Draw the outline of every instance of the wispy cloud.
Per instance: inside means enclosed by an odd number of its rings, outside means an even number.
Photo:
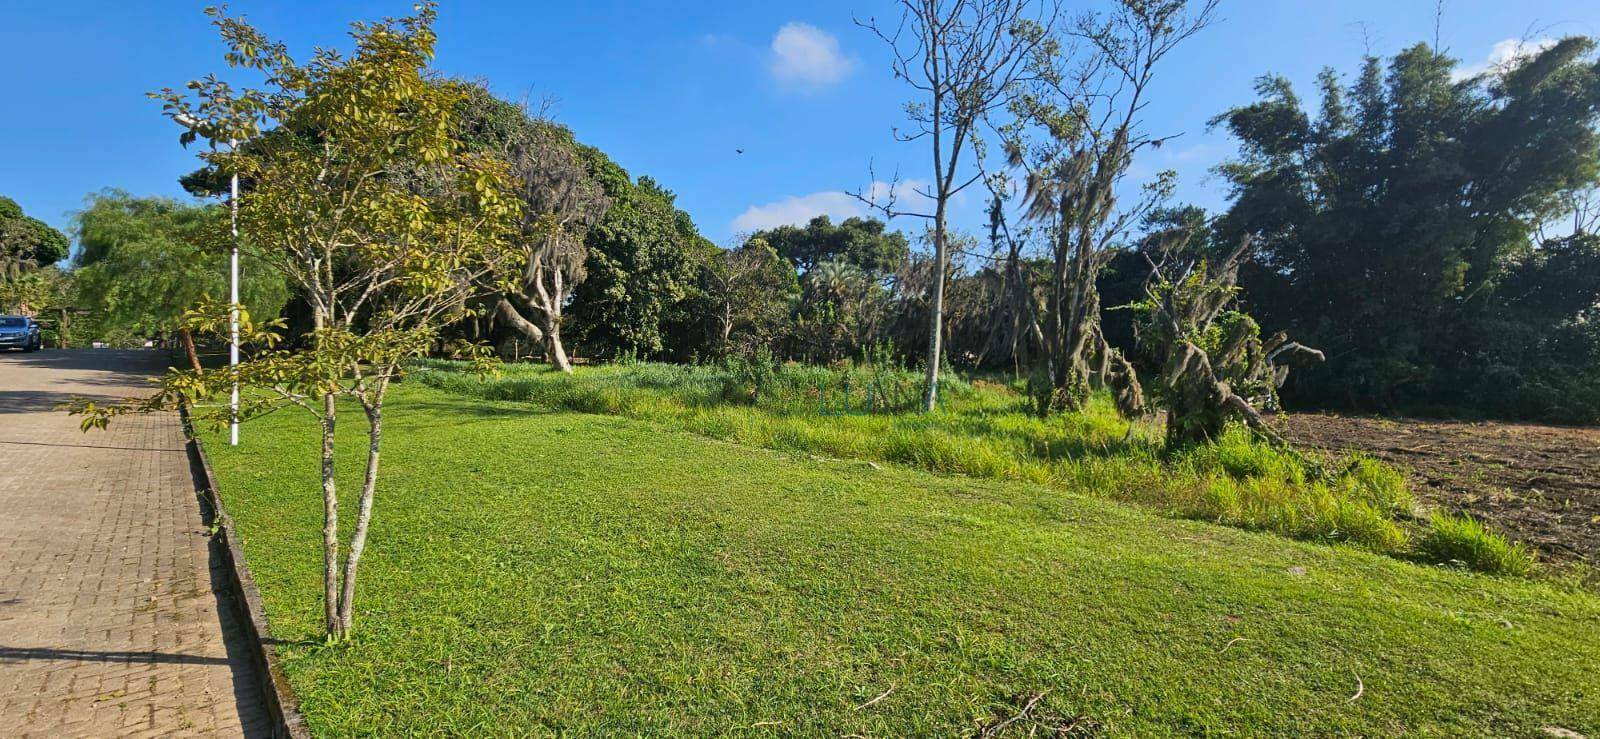
[[[1451,76],[1452,81],[1459,82],[1487,72],[1500,70],[1520,59],[1533,56],[1553,46],[1558,40],[1551,38],[1543,38],[1528,40],[1517,38],[1508,38],[1493,44],[1487,57],[1480,62],[1464,65],[1456,69]]]
[[[790,22],[781,27],[773,38],[771,45],[771,72],[778,81],[786,86],[806,90],[815,90],[838,83],[854,69],[856,62],[842,51],[837,38],[809,24],[798,22]]]
[[[769,203],[750,206],[732,222],[731,227],[736,234],[772,228],[783,225],[802,225],[819,215],[827,215],[836,221],[851,217],[872,215],[881,218],[881,213],[875,212],[852,194],[842,191],[822,191],[803,195],[786,197]],[[922,210],[927,199],[918,193],[926,183],[919,180],[904,180],[895,185],[884,182],[873,182],[868,191],[868,196],[878,203],[886,202],[891,192],[896,195],[896,209]]]

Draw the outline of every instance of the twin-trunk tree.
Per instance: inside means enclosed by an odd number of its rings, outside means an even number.
[[[430,80],[425,72],[435,45],[433,5],[423,2],[414,16],[354,26],[355,51],[347,55],[320,49],[308,64],[293,62],[286,49],[241,20],[208,10],[229,48],[228,62],[266,77],[267,89],[238,90],[212,76],[189,83],[190,96],[169,90],[159,94],[172,117],[189,127],[182,140],[242,141],[254,144],[204,155],[220,172],[238,172],[250,185],[239,201],[239,229],[251,268],[279,271],[308,304],[314,328],[301,349],[280,349],[274,324],[256,325],[241,315],[245,358],[234,371],[172,371],[154,397],[113,406],[79,403],[85,428],[104,425],[121,413],[158,410],[225,394],[235,379],[247,388],[240,414],[247,418],[285,406],[302,408],[317,420],[323,507],[324,613],[327,639],[344,640],[353,628],[357,575],[374,514],[386,393],[407,359],[425,354],[437,343],[440,328],[461,317],[467,302],[492,275],[518,274],[527,252],[513,240],[522,213],[504,161],[463,152],[458,135],[459,93]],[[334,430],[349,402],[359,407],[368,434],[355,523],[343,554]],[[189,328],[225,336],[231,305],[206,302],[186,317]],[[201,411],[215,421],[226,421],[226,410]]]

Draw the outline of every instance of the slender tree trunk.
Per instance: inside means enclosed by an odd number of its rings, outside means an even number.
[[[944,280],[946,252],[945,200],[942,195],[937,207],[935,227],[935,272],[932,289],[930,330],[926,377],[927,386],[924,407],[928,413],[937,409],[938,387],[942,349],[942,318],[944,299]]]
[[[355,599],[358,568],[365,546],[373,509],[379,464],[382,429],[382,387],[378,391],[380,396],[376,404],[367,407],[366,414],[369,425],[369,446],[365,475],[359,499],[358,516],[349,550],[345,557],[342,588],[339,599],[338,617],[342,636],[348,636],[353,626],[353,604]]]
[[[324,509],[323,543],[324,553],[324,599],[326,632],[328,637],[335,640],[342,639],[344,635],[339,614],[339,574],[338,501],[334,475],[335,468],[334,461],[335,419],[336,404],[334,396],[330,394],[324,397],[324,407],[322,423],[321,475],[322,481]]]
[[[190,331],[186,326],[178,329],[180,339],[192,368],[198,374],[204,373],[198,359],[192,335]]]

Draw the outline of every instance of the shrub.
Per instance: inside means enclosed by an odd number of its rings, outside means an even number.
[[[1397,469],[1365,454],[1358,453],[1351,457],[1344,472],[1343,481],[1352,496],[1375,506],[1390,516],[1411,516],[1415,504],[1404,475]]]
[[[1485,528],[1470,516],[1439,513],[1432,517],[1430,530],[1418,543],[1418,554],[1427,561],[1438,564],[1454,565],[1489,574],[1519,576],[1528,574],[1533,567],[1534,555],[1527,547],[1519,542],[1511,542],[1504,537]]]

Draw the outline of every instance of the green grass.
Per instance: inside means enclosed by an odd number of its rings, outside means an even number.
[[[1534,558],[1532,552],[1522,544],[1509,542],[1503,537],[1484,528],[1481,523],[1469,516],[1438,513],[1432,516],[1430,531],[1418,542],[1418,549],[1428,561],[1453,564],[1480,572],[1510,575],[1525,575],[1531,570]]]
[[[674,431],[670,425],[464,398],[407,383],[395,391],[387,418],[382,486],[361,586],[356,640],[333,648],[318,644],[320,510],[314,424],[287,411],[247,423],[242,446],[208,445],[292,681],[318,734],[532,734],[694,736],[965,735],[1043,692],[1031,717],[1055,726],[1075,717],[1112,735],[1433,735],[1536,736],[1547,725],[1600,734],[1600,598],[1542,583],[1413,564],[1348,546],[1326,546],[1167,517],[1030,482],[937,475],[896,466],[778,453]],[[362,432],[352,412],[338,447],[347,492],[359,477]]]
[[[1413,504],[1402,474],[1376,460],[1358,456],[1340,465],[1257,442],[1241,428],[1214,443],[1173,455],[1165,453],[1161,428],[1152,421],[1131,423],[1118,416],[1108,399],[1095,397],[1084,411],[1043,419],[1027,412],[1028,401],[1015,387],[953,378],[945,386],[945,400],[939,413],[823,414],[817,387],[828,387],[828,407],[841,409],[840,389],[850,384],[855,409],[865,404],[864,387],[914,383],[913,374],[864,368],[834,369],[787,365],[762,383],[755,403],[729,403],[728,397],[749,398],[753,392],[738,369],[642,363],[584,368],[569,376],[534,365],[509,365],[499,376],[481,377],[463,373],[458,363],[425,362],[413,378],[429,386],[472,397],[530,402],[546,407],[658,421],[685,430],[743,444],[843,458],[892,462],[936,472],[1032,482],[1146,506],[1173,516],[1273,532],[1304,540],[1351,543],[1381,552],[1416,557],[1408,532]]]

